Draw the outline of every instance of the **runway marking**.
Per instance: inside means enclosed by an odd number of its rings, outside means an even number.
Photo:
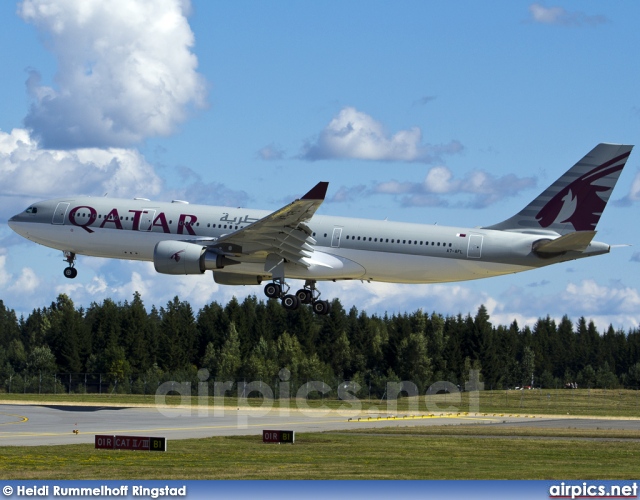
[[[358,423],[362,423],[382,421],[405,421],[412,420],[435,419],[447,419],[445,418],[454,419],[480,421],[496,421],[496,418],[484,418],[454,415],[409,415],[407,416],[374,417],[367,417],[349,418],[347,422]]]
[[[0,425],[7,425],[24,423],[28,421],[28,417],[20,415],[7,413],[3,412],[0,412],[0,415],[10,416],[11,417],[15,417],[19,419],[18,421],[10,422],[4,422],[0,423]]]

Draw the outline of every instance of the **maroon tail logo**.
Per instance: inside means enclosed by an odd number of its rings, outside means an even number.
[[[542,227],[548,227],[555,223],[571,223],[576,231],[594,229],[607,202],[598,193],[610,191],[612,187],[598,186],[595,182],[613,173],[621,171],[624,166],[624,162],[619,165],[611,166],[630,155],[629,151],[597,167],[576,179],[559,191],[538,213],[536,217]]]
[[[186,250],[181,250],[176,252],[170,256],[170,260],[174,260],[177,262],[178,262],[182,259],[181,258],[180,254],[184,252]]]

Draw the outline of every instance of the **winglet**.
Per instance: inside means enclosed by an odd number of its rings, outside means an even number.
[[[328,188],[329,182],[320,182],[315,186],[303,196],[300,198],[303,200],[324,200]]]

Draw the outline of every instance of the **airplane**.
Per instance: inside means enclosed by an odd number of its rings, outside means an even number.
[[[72,196],[34,203],[8,221],[9,226],[20,235],[34,242],[63,251],[66,264],[64,277],[76,278],[75,258],[79,255],[146,261],[153,261],[156,272],[171,275],[202,274],[211,269],[215,283],[223,285],[259,285],[265,280],[264,294],[271,299],[280,299],[285,309],[292,310],[309,303],[316,314],[323,315],[330,313],[330,301],[321,300],[316,284],[320,281],[353,280],[419,284],[464,281],[520,272],[563,262],[609,253],[611,246],[594,240],[596,226],[633,147],[629,145],[600,143],[516,215],[496,224],[469,228],[315,215],[327,194],[328,182],[319,182],[303,196],[274,212],[254,209],[193,205],[185,201],[158,202],[143,198],[126,199]],[[292,294],[287,279],[304,280],[304,286]]]

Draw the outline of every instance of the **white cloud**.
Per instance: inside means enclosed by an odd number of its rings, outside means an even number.
[[[182,301],[189,302],[195,311],[213,301],[225,304],[235,295],[242,299],[251,294],[262,295],[262,287],[245,287],[221,286],[214,282],[211,273],[200,275],[172,276],[157,274],[152,262],[116,261],[106,261],[106,265],[100,267],[97,273],[87,281],[83,281],[83,262],[78,263],[79,275],[77,279],[57,284],[54,288],[54,295],[62,293],[69,295],[77,306],[82,305],[86,306],[92,302],[101,302],[106,296],[117,302],[130,301],[135,292],[139,292],[146,306],[154,305],[158,307],[164,306],[176,296]]]
[[[25,129],[13,129],[10,134],[0,131],[0,196],[10,196],[23,195],[30,197],[51,197],[56,195],[83,194],[103,195],[108,192],[110,196],[125,197],[153,195],[160,193],[162,181],[138,151],[129,149],[113,148],[104,149],[90,148],[65,151],[57,150],[39,149],[38,144]],[[15,212],[14,208],[3,205],[0,216],[7,217]],[[12,209],[12,213],[3,213]]]
[[[610,286],[604,286],[597,283],[593,280],[584,280],[578,284],[571,283],[567,285],[566,292],[564,300],[567,305],[573,309],[579,307],[591,313],[601,315],[614,313],[618,315],[630,314],[637,315],[640,310],[640,294],[638,290],[630,287],[617,284],[613,284]]]
[[[492,324],[509,326],[515,319],[521,328],[525,326],[533,327],[539,318],[548,316],[558,321],[566,314],[575,322],[581,316],[594,323],[602,334],[611,323],[616,329],[638,328],[640,324],[640,290],[618,283],[602,284],[592,279],[566,283],[565,288],[554,291],[549,289],[551,284],[529,287],[521,278],[503,292],[491,292],[487,286],[474,283],[454,283],[417,285],[353,281],[323,282],[317,283],[323,299],[339,298],[344,308],[349,310],[353,305],[371,315],[402,314],[420,309],[449,316],[468,315],[474,316],[481,304],[487,308]],[[171,276],[156,274],[152,263],[90,258],[82,257],[76,266],[81,272],[76,280],[64,280],[60,274],[40,280],[30,268],[23,268],[19,271],[7,272],[7,256],[0,254],[0,287],[11,292],[3,298],[7,307],[16,309],[19,314],[29,314],[30,310],[50,303],[58,293],[67,293],[77,306],[87,307],[93,302],[102,302],[107,296],[117,302],[130,301],[136,291],[140,293],[146,306],[162,307],[176,296],[181,300],[189,302],[195,311],[213,301],[224,305],[234,296],[241,301],[251,294],[265,301],[261,286],[220,286],[213,281],[211,274],[183,276]],[[302,281],[289,280],[292,291],[302,286]]]
[[[191,51],[195,39],[185,16],[190,7],[187,0],[158,0],[151,2],[140,0],[112,0],[105,2],[94,0],[23,0],[18,9],[19,15],[38,29],[57,60],[56,88],[43,85],[39,74],[32,70],[27,85],[34,101],[25,122],[42,141],[43,147],[61,149],[85,147],[129,146],[151,136],[171,134],[186,117],[189,106],[203,106],[205,99],[205,82],[197,70],[197,59]]]
[[[422,131],[417,127],[400,131],[391,136],[386,133],[382,124],[370,116],[351,107],[346,107],[335,117],[319,135],[315,143],[306,144],[301,157],[307,160],[340,159],[353,159],[387,161],[417,162],[430,163],[437,160],[440,155],[460,152],[463,148],[459,142],[453,141],[447,145],[431,146],[422,144]]]
[[[318,284],[324,298],[339,297],[342,304],[348,310],[354,303],[359,310],[372,314],[401,314],[422,308],[426,312],[434,311],[447,316],[475,314],[481,305],[486,306],[492,324],[509,326],[515,319],[521,328],[525,326],[533,327],[540,318],[548,315],[559,321],[565,314],[575,321],[582,316],[595,324],[602,334],[611,323],[616,328],[637,328],[640,324],[640,293],[637,289],[619,284],[602,285],[592,280],[584,280],[579,283],[568,283],[564,290],[553,293],[545,289],[535,293],[527,286],[512,286],[498,296],[470,284],[461,283],[417,285],[382,283],[363,283],[354,281]]]
[[[631,186],[629,194],[627,195],[627,199],[631,201],[640,201],[640,172],[638,172],[635,177],[633,182]]]
[[[258,150],[258,157],[263,160],[267,161],[271,161],[280,160],[284,158],[285,154],[284,150],[278,146],[274,144],[270,144]]]
[[[22,269],[19,277],[15,281],[8,289],[9,291],[20,294],[30,294],[34,292],[40,285],[40,281],[38,277],[33,269],[27,267]]]
[[[19,299],[32,294],[37,290],[41,283],[34,270],[28,267],[22,268],[18,277],[7,270],[7,255],[0,255],[0,287],[8,293],[14,300]],[[4,297],[5,301],[11,297]]]
[[[441,166],[430,169],[424,181],[424,187],[427,192],[442,194],[451,192],[456,189],[455,184],[459,183],[452,184],[451,180],[453,176],[452,172],[448,168]]]
[[[579,11],[570,12],[561,7],[546,7],[537,3],[529,5],[529,10],[532,20],[537,23],[558,25],[571,26],[595,25],[607,23],[608,21],[606,17],[601,15],[588,15]]]
[[[588,321],[593,320],[600,332],[604,332],[611,323],[616,328],[634,328],[640,326],[640,290],[618,283],[603,285],[592,279],[586,279],[577,283],[571,282],[567,283],[564,289],[554,293],[544,290],[534,293],[535,287],[519,287],[513,286],[500,296],[499,305],[496,311],[498,317],[502,317],[506,314],[519,314],[527,318],[536,319],[540,316],[549,315],[557,320],[565,314],[575,320],[583,315]]]
[[[348,188],[344,186],[340,187],[336,193],[327,201],[340,203],[341,202],[350,202],[359,199],[366,191],[366,185],[357,185],[352,187]]]
[[[485,292],[478,293],[465,285],[457,284],[398,284],[392,283],[348,281],[341,281],[334,283],[319,283],[318,286],[322,292],[322,298],[338,297],[345,308],[349,309],[354,303],[359,310],[366,311],[370,314],[402,314],[422,308],[427,312],[433,311],[447,315],[475,313],[480,305],[492,303],[493,299]]]
[[[0,287],[5,288],[7,284],[11,281],[12,276],[6,269],[6,255],[0,255]]]
[[[468,173],[460,179],[456,179],[450,169],[444,166],[438,166],[430,169],[422,183],[390,181],[377,184],[373,187],[372,192],[383,194],[402,195],[402,204],[406,206],[450,206],[453,195],[472,195],[472,199],[455,204],[470,207],[485,207],[505,198],[516,196],[524,189],[536,186],[536,180],[532,177],[520,178],[512,174],[496,177],[484,171],[476,170]]]

